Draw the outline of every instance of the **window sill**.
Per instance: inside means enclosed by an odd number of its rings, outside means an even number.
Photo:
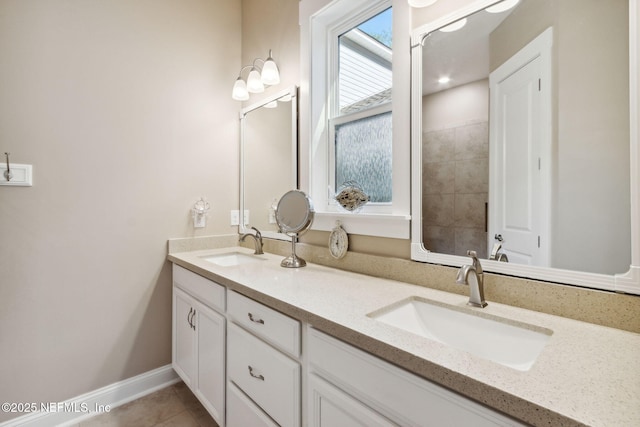
[[[311,230],[320,231],[331,231],[336,225],[336,220],[340,221],[344,229],[350,234],[354,234],[389,238],[410,239],[410,215],[388,214],[376,214],[337,212],[316,212]]]

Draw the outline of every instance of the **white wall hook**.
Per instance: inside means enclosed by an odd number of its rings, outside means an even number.
[[[4,176],[6,180],[7,181],[11,181],[11,179],[13,176],[13,175],[10,169],[9,156],[10,153],[6,152],[5,151],[6,163],[6,169],[4,172]]]

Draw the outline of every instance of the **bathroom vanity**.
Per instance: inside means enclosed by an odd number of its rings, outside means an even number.
[[[640,370],[635,368],[640,350],[640,335],[491,302],[485,309],[466,307],[467,297],[422,287],[311,264],[301,269],[280,268],[281,256],[271,254],[253,255],[252,250],[236,247],[169,254],[169,260],[174,263],[174,367],[221,426],[259,425],[263,426],[402,425],[586,425],[599,426],[636,425],[640,420]],[[466,324],[488,321],[535,332],[545,340],[537,354],[516,355],[522,345],[513,341],[496,353],[508,353],[506,358],[533,357],[529,364],[520,365],[494,358],[473,348],[463,349],[453,341],[431,339],[382,318],[410,301],[434,305],[463,315],[457,328],[464,329]],[[178,355],[193,344],[179,336],[194,329],[197,343],[190,359],[195,367],[189,375]],[[489,341],[478,347],[490,349],[502,343]],[[184,284],[191,281],[203,287],[198,289]],[[199,328],[207,328],[205,339]],[[212,356],[203,357],[203,349]]]

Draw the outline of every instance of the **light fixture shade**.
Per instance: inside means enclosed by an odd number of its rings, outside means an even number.
[[[264,92],[264,85],[261,79],[260,73],[258,72],[256,68],[252,68],[249,74],[247,81],[247,90],[252,93],[259,93]]]
[[[412,7],[417,8],[426,7],[431,5],[435,3],[437,0],[408,0],[408,4]]]
[[[249,99],[249,94],[247,90],[247,85],[242,78],[238,77],[233,87],[232,94],[232,99],[240,101],[245,101]]]
[[[275,85],[280,83],[280,79],[279,72],[277,65],[270,55],[269,57],[265,62],[262,70],[261,79],[264,84],[269,85]]]

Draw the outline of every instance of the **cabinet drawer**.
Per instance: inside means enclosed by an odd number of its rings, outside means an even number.
[[[227,341],[228,356],[227,361],[227,371],[228,379],[234,383],[282,427],[300,426],[300,365],[288,357],[234,324],[228,322]]]
[[[178,265],[173,264],[173,280],[174,284],[205,304],[219,311],[224,312],[225,308],[225,287],[214,282],[188,270]]]
[[[228,295],[228,313],[233,319],[237,323],[279,348],[297,358],[300,354],[300,322],[235,292],[230,291]]]
[[[370,354],[346,344],[314,329],[308,328],[308,356],[310,371],[324,378],[395,422],[407,426],[471,425],[475,427],[488,426],[523,426],[520,423],[473,401],[388,363]]]
[[[240,390],[232,383],[228,383],[227,390],[227,427],[279,427],[275,423]]]

